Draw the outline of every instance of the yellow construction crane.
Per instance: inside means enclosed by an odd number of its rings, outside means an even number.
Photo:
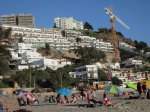
[[[110,9],[106,8],[104,8],[104,10],[106,13],[107,14],[111,15],[110,16],[111,27],[112,39],[113,46],[114,60],[116,62],[120,62],[119,52],[118,47],[118,40],[116,35],[115,24],[115,20],[116,20],[126,28],[129,29],[131,29],[126,25],[117,17],[113,14],[112,10],[112,6],[110,6]]]

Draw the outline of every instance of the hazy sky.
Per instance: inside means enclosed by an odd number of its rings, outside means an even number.
[[[35,18],[35,23],[36,27],[46,28],[50,28],[54,26],[54,18],[57,17],[73,17],[75,20],[84,22],[89,22],[93,27],[95,31],[99,28],[110,28],[110,23],[109,21],[110,17],[104,12],[104,8],[109,6],[112,5],[114,10],[113,10],[115,15],[119,18],[127,25],[131,28],[128,30],[120,24],[121,23],[116,22],[116,30],[122,33],[126,38],[130,38],[133,40],[143,41],[148,43],[149,47],[150,45],[150,11],[150,0],[0,0],[0,15],[11,14],[33,14]]]

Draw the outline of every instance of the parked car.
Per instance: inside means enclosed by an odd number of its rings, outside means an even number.
[[[18,90],[13,91],[13,94],[19,95],[20,92],[25,93],[25,90],[21,89],[16,89]]]
[[[124,84],[120,84],[119,87],[121,88],[125,88],[128,87]]]

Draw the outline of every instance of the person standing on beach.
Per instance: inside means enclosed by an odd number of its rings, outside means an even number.
[[[141,99],[142,89],[140,82],[138,82],[137,85],[137,90],[139,94],[139,99]]]
[[[142,86],[143,91],[145,95],[145,100],[147,97],[147,86],[145,81]]]

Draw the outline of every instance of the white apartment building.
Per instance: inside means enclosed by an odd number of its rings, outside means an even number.
[[[10,48],[12,57],[14,60],[18,60],[18,62],[16,66],[17,71],[18,70],[27,69],[29,68],[29,64],[27,63],[30,63],[31,67],[36,67],[44,69],[46,68],[46,66],[51,68],[51,69],[55,70],[66,65],[71,65],[71,62],[66,60],[67,59],[61,59],[63,60],[57,59],[45,59],[47,58],[40,56],[42,55],[36,52],[37,49],[31,47],[33,46],[30,44],[19,43],[14,45],[13,46],[11,50]]]
[[[11,51],[12,58],[15,60],[19,60],[17,61],[19,64],[15,66],[17,66],[16,69],[20,70],[29,68],[28,62],[29,63],[30,63],[32,67],[42,67],[44,66],[43,59],[44,59],[40,54],[35,51],[38,49],[33,48],[35,49],[31,48],[32,45],[30,44],[18,43],[14,45],[13,44]]]
[[[103,64],[98,62],[94,64],[99,68],[103,68],[114,69],[120,69],[120,63],[103,63]]]
[[[125,64],[126,67],[138,65],[142,65],[142,60],[134,60],[133,59],[126,61]]]
[[[70,29],[74,29],[78,30],[83,29],[83,27],[82,22],[79,22],[73,19],[73,17],[66,18],[64,17],[60,18],[58,17],[54,19],[54,23],[55,23],[57,28]]]
[[[25,37],[30,38],[34,37],[37,38],[35,37],[50,38],[62,38],[62,30],[53,28],[46,29],[42,28],[43,29],[39,28],[32,28],[26,27],[14,26],[6,25],[2,25],[4,29],[12,28],[12,32],[10,33],[12,33],[12,37],[11,37],[12,39],[16,38]]]
[[[136,48],[124,42],[119,41],[118,47],[121,49],[132,52],[136,52],[135,51]]]
[[[145,56],[146,55],[148,57],[150,57],[150,52],[146,52]]]
[[[75,72],[69,72],[70,76],[74,78],[79,78],[84,80],[93,79],[98,79],[97,66],[95,65],[86,65],[84,66],[76,67],[75,70]]]
[[[90,42],[90,45],[93,47],[97,48],[99,50],[106,52],[112,53],[113,51],[113,46],[111,42],[103,42],[98,40],[94,40]]]
[[[22,39],[24,43],[28,44],[32,44],[32,47],[35,48],[41,47],[45,47],[45,43],[48,43],[52,49],[53,48],[58,49],[59,48],[63,49],[68,50],[70,49],[70,45],[71,43],[64,38],[46,38],[42,37],[44,38],[40,37],[34,37],[30,38],[26,37],[23,37]]]
[[[84,80],[91,79],[98,79],[98,71],[96,70],[103,68],[116,69],[120,69],[120,64],[118,63],[108,63],[110,64],[106,63],[103,64],[98,62],[93,65],[88,65],[77,67],[75,68],[75,72],[69,72],[70,76],[74,78],[79,78]]]
[[[141,72],[134,73],[130,72],[122,71],[114,71],[113,70],[106,72],[107,76],[108,74],[112,77],[116,77],[124,82],[133,82],[133,83],[137,82],[141,80],[144,80],[145,78],[145,74]]]

